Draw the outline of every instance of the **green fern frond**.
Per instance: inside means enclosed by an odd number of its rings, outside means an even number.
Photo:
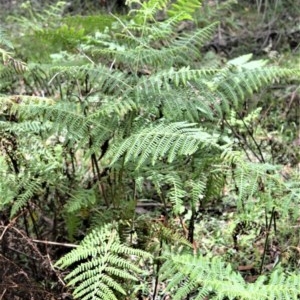
[[[172,292],[174,300],[183,300],[191,293],[195,293],[198,299],[203,299],[204,296],[211,294],[211,292],[220,291],[220,295],[227,296],[231,292],[231,299],[234,295],[238,295],[245,290],[243,283],[243,280],[239,274],[233,273],[231,267],[226,265],[218,258],[209,259],[208,257],[194,256],[187,254],[182,254],[180,255],[172,255],[168,256],[166,261],[161,268],[161,280],[169,279],[169,282],[165,290]]]
[[[93,55],[97,54],[108,55],[113,57],[118,62],[127,63],[134,71],[137,65],[142,66],[146,65],[156,67],[158,67],[164,63],[164,67],[170,67],[175,64],[185,65],[189,62],[200,56],[199,47],[203,46],[205,42],[211,38],[217,27],[218,23],[213,23],[204,28],[199,29],[194,32],[184,34],[169,42],[167,46],[157,48],[150,47],[143,42],[139,39],[135,38],[136,41],[141,41],[137,44],[135,44],[133,48],[119,50],[101,49],[93,49],[92,51]]]
[[[127,45],[143,45],[147,48],[147,43],[153,44],[153,42],[158,41],[165,40],[169,41],[173,39],[173,34],[174,30],[178,24],[178,21],[176,17],[170,18],[161,22],[151,23],[146,26],[142,26],[134,22],[126,23],[126,27],[120,32],[116,33],[116,37],[122,41],[126,42]]]
[[[9,67],[13,69],[17,74],[21,74],[25,72],[27,69],[27,64],[22,61],[18,60],[14,58],[12,53],[7,51],[0,47],[0,55],[2,56],[2,60],[5,67]],[[3,34],[2,37],[2,42],[10,46],[10,43],[7,41],[3,39]],[[0,40],[1,38],[1,31],[0,32]],[[13,49],[12,45],[11,47],[7,47]],[[1,44],[1,39],[0,41],[0,46]]]
[[[199,120],[199,110],[195,109],[197,106],[197,101],[191,97],[187,97],[187,93],[182,93],[182,90],[176,89],[175,88],[171,90],[163,93],[160,98],[161,102],[161,109],[165,118],[166,118],[172,121],[183,121],[185,120],[189,122],[194,123]]]
[[[228,170],[227,173],[228,178],[232,178],[235,186],[238,190],[237,197],[238,195],[238,207],[240,208],[253,210],[253,206],[260,207],[259,204],[269,208],[274,207],[279,210],[284,214],[288,214],[288,210],[285,209],[286,203],[281,200],[286,197],[292,197],[293,191],[289,189],[289,188],[280,176],[279,170],[279,166],[273,165],[267,163],[249,162],[241,152],[231,151],[226,150],[223,155],[225,166],[229,162],[230,168],[228,165],[222,170]],[[260,199],[258,201],[253,199]]]
[[[282,270],[275,270],[271,275],[267,285],[264,286],[268,295],[268,299],[295,299],[299,298],[300,294],[300,273],[285,274]],[[256,287],[257,291],[262,288],[258,281]]]
[[[139,93],[145,93],[146,95],[154,92],[163,93],[164,90],[170,91],[174,86],[177,87],[180,85],[183,86],[188,86],[189,81],[196,81],[200,79],[210,78],[213,74],[218,72],[218,70],[212,69],[204,69],[192,70],[188,67],[183,67],[176,71],[172,66],[170,69],[158,72],[153,75],[146,78],[146,79],[142,78],[137,84],[136,88],[137,92],[142,91]]]
[[[16,176],[12,174],[10,174],[9,169],[8,163],[6,161],[4,156],[0,156],[0,208],[1,210],[12,204],[18,192],[18,184]]]
[[[167,10],[168,16],[172,17],[176,16],[179,20],[192,20],[192,16],[196,9],[200,8],[200,2],[197,0],[188,1],[184,0],[178,0],[172,3],[168,0],[156,0],[144,1],[142,2],[138,0],[131,0],[126,3],[130,5],[133,4],[139,4],[140,8],[137,10],[131,10],[131,13],[135,13],[135,18],[137,22],[142,23],[146,20],[154,20],[157,13],[162,10]]]
[[[186,182],[186,187],[190,189],[191,199],[191,204],[193,208],[195,208],[197,203],[203,198],[204,198],[206,187],[207,189],[207,184],[208,178],[202,174],[201,177],[196,180],[194,180],[190,179],[190,180]]]
[[[75,190],[72,194],[70,198],[67,202],[65,206],[66,212],[69,214],[73,214],[73,213],[85,208],[90,207],[96,203],[96,193],[95,188],[91,188],[93,189],[81,189]]]
[[[99,118],[110,117],[118,116],[119,119],[123,119],[125,115],[126,115],[131,112],[139,110],[137,104],[133,99],[129,98],[125,98],[125,97],[117,99],[114,97],[105,97],[102,102],[100,108],[89,116],[90,121],[91,120],[99,120]]]
[[[5,46],[10,49],[13,49],[13,46],[9,39],[7,38],[7,34],[5,30],[1,27],[0,28],[0,49],[1,51],[1,46]]]
[[[64,216],[65,224],[66,222],[67,237],[69,241],[73,242],[77,233],[79,228],[83,221],[82,218],[82,216],[73,214],[66,213]]]
[[[191,0],[193,1],[187,0],[177,0],[176,2],[172,3],[170,7],[167,12],[169,16],[180,16],[180,19],[185,20],[193,20],[193,15],[195,12],[195,11],[199,9],[201,4],[201,1],[197,0]]]
[[[17,122],[19,123],[4,121],[0,121],[0,130],[3,132],[10,132],[15,134],[19,136],[23,136],[26,134],[34,139],[33,134],[37,134],[41,135],[43,133],[47,133],[51,132],[52,127],[49,123],[45,123],[38,121],[27,121]]]
[[[39,194],[41,192],[42,188],[42,182],[39,180],[29,180],[32,178],[27,178],[29,179],[25,179],[19,184],[19,188],[20,192],[16,200],[15,200],[11,209],[11,217],[15,216],[19,211],[22,208],[30,201],[35,194]]]
[[[151,0],[147,1],[133,0],[127,0],[127,4],[130,5],[135,4],[139,5],[139,9],[138,10],[134,9],[131,10],[130,13],[135,15],[135,19],[138,23],[142,24],[146,21],[150,20],[151,21],[155,20],[155,16],[157,12],[165,8],[169,1],[170,0]]]
[[[121,284],[125,280],[137,280],[137,275],[143,271],[137,266],[136,258],[150,258],[151,255],[141,250],[131,248],[121,243],[115,227],[112,223],[101,228],[93,230],[82,242],[78,247],[60,259],[55,265],[61,268],[65,268],[75,263],[80,263],[65,278],[70,286],[75,286],[73,294],[75,298],[86,299],[111,299],[118,300],[117,295],[120,294],[124,296],[126,293]],[[135,260],[131,260],[130,256],[134,256]]]
[[[192,245],[183,235],[160,223],[158,223],[154,225],[154,231],[156,236],[159,235],[168,245],[172,245],[173,246],[178,247],[178,245],[187,247],[188,249],[192,249],[193,246]]]
[[[54,132],[57,130],[62,131],[66,129],[68,130],[68,132],[76,138],[81,138],[85,132],[88,132],[88,124],[85,117],[80,111],[81,108],[80,105],[72,105],[64,103],[58,103],[54,105],[49,105],[41,103],[37,105],[31,104],[23,104],[19,105],[18,112],[24,117],[32,119],[42,117],[46,120],[53,122],[52,132]]]
[[[212,147],[218,147],[216,144],[216,138],[212,136],[208,133],[200,129],[194,128],[194,124],[190,124],[185,122],[177,122],[169,124],[163,122],[141,129],[139,132],[132,135],[120,144],[113,147],[107,156],[110,161],[110,165],[113,165],[119,158],[125,154],[125,163],[131,160],[137,160],[137,168],[138,168],[147,161],[151,162],[153,165],[160,159],[167,156],[168,162],[172,162],[177,157],[181,155],[190,155],[197,151],[199,147],[203,146]]]
[[[68,16],[64,18],[63,17],[63,22],[67,24],[69,27],[74,28],[83,28],[85,33],[85,34],[89,34],[93,33],[97,31],[101,32],[105,30],[107,26],[108,27],[111,27],[114,22],[115,22],[115,18],[111,15],[105,14],[98,14],[96,15],[92,15],[86,16],[78,15]]]
[[[166,183],[170,183],[171,187],[168,194],[168,198],[169,198],[173,206],[173,210],[175,214],[182,214],[185,208],[183,204],[183,201],[187,194],[184,188],[182,180],[177,174],[173,172],[174,173],[170,173],[165,177]]]
[[[93,88],[93,94],[89,95],[92,99],[95,93],[98,96],[93,98],[98,100],[100,95],[105,95],[112,94],[117,96],[119,92],[120,97],[124,91],[131,88],[131,84],[128,80],[128,76],[123,72],[116,70],[111,70],[110,68],[100,65],[96,66],[90,62],[88,63],[80,57],[74,56],[69,56],[65,59],[62,54],[53,65],[46,64],[40,65],[31,64],[26,75],[26,80],[34,85],[36,89],[42,91],[49,97],[59,95],[61,99],[66,99],[75,102],[81,101],[82,96],[78,95],[78,92],[85,92],[86,88],[85,83],[88,82],[89,86]],[[74,83],[76,78],[76,86]]]
[[[300,76],[299,70],[286,69],[274,67],[266,67],[262,68],[254,68],[246,69],[240,68],[228,70],[229,74],[221,80],[214,85],[214,89],[219,91],[223,97],[221,97],[230,102],[230,99],[234,99],[233,105],[236,105],[239,101],[239,103],[247,97],[252,95],[262,87],[269,85],[276,81],[284,79],[292,79],[293,77]]]
[[[82,111],[82,106],[78,103],[63,103],[59,102],[54,104],[46,104],[42,102],[37,104],[30,104],[22,103],[14,107],[22,118],[25,118],[30,120],[39,119],[43,119],[45,123],[42,127],[37,121],[31,121],[23,122],[17,125],[13,125],[11,129],[15,128],[19,131],[26,130],[26,128],[33,128],[34,130],[39,132],[46,131],[48,135],[59,133],[65,142],[78,143],[80,147],[84,147],[84,145],[90,145],[88,153],[90,155],[93,153],[98,152],[100,147],[107,139],[111,137],[113,131],[113,127],[117,128],[118,124],[118,118],[111,118],[107,115],[101,119],[101,115],[104,114],[103,110],[86,117]],[[122,105],[115,105],[115,109],[121,109]],[[92,146],[90,143],[90,138],[94,139]],[[106,107],[104,112],[107,112],[108,107]],[[108,122],[112,127],[107,127]],[[121,114],[125,112],[121,110],[120,113]],[[47,119],[48,123],[45,122]]]
[[[171,291],[173,300],[184,300],[189,295],[193,294],[195,299],[204,299],[209,295],[218,299],[240,299],[251,300],[255,299],[270,300],[280,299],[295,300],[300,294],[300,275],[296,273],[287,276],[281,271],[274,271],[268,281],[266,276],[260,276],[255,283],[246,283],[239,273],[234,273],[230,265],[226,265],[220,258],[213,258],[198,256],[194,256],[187,254],[182,254],[174,255],[175,254],[166,256],[166,260],[161,269],[161,280],[170,280],[166,288],[166,292]]]

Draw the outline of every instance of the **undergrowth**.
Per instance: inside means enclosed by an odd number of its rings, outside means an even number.
[[[219,22],[211,22],[204,27],[197,27],[200,1],[131,0],[130,18],[113,16],[101,21],[98,16],[69,18],[63,15],[63,2],[50,7],[46,13],[15,19],[24,34],[21,40],[11,42],[4,29],[0,27],[0,51],[2,58],[0,69],[0,133],[0,210],[15,224],[19,224],[30,238],[41,241],[45,237],[75,244],[72,252],[55,256],[58,279],[65,280],[74,297],[80,299],[136,299],[144,293],[155,299],[172,295],[172,299],[268,299],[298,299],[300,287],[299,260],[299,176],[295,170],[299,161],[295,144],[288,152],[276,148],[276,134],[269,131],[269,116],[260,102],[255,100],[259,92],[280,82],[284,86],[299,81],[299,69],[277,67],[264,60],[252,60],[251,53],[215,64],[206,62],[201,49],[207,45],[218,28]]]

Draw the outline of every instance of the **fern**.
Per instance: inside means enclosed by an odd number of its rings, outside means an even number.
[[[160,235],[149,238],[151,243],[157,245],[155,252],[165,260],[161,271],[161,279],[176,299],[204,299],[208,297],[218,299],[296,299],[299,295],[299,277],[297,273],[285,274],[282,270],[275,271],[269,276],[260,276],[255,283],[249,284],[220,259],[180,253],[176,256],[176,238],[182,245],[191,246],[178,231],[184,231],[184,220],[193,228],[197,212],[209,206],[215,208],[229,193],[230,201],[238,205],[238,220],[275,209],[287,220],[292,214],[295,223],[298,217],[299,184],[290,185],[279,176],[280,167],[270,163],[258,161],[255,151],[247,144],[244,153],[234,151],[239,146],[233,134],[234,128],[246,136],[248,126],[254,128],[260,117],[260,110],[244,111],[245,101],[259,90],[280,80],[292,80],[299,77],[299,71],[268,66],[264,60],[252,61],[252,55],[244,55],[214,69],[202,68],[201,49],[212,37],[218,25],[217,21],[194,31],[179,32],[178,27],[182,20],[190,20],[199,7],[199,1],[184,1],[151,0],[147,1],[127,1],[137,7],[131,20],[116,17],[113,26],[111,18],[104,21],[111,25],[104,32],[96,33],[97,17],[91,17],[93,24],[80,24],[80,18],[64,18],[61,13],[62,3],[49,9],[46,18],[37,13],[31,23],[27,18],[20,20],[26,30],[25,40],[33,45],[39,44],[42,51],[35,51],[39,62],[46,53],[45,63],[25,64],[14,59],[12,54],[1,47],[12,48],[0,30],[0,50],[6,66],[1,66],[1,88],[12,87],[14,96],[6,95],[0,97],[0,171],[1,207],[9,207],[12,218],[21,210],[32,211],[37,207],[65,222],[65,227],[60,230],[73,240],[81,227],[90,231],[80,245],[57,262],[57,267],[68,268],[69,272],[65,279],[73,290],[74,297],[80,299],[124,299],[134,285],[128,281],[145,280],[138,258],[152,259],[150,254],[128,246],[119,235],[113,220],[118,218],[132,229],[141,218],[137,217],[136,207],[140,198],[161,207],[166,216],[163,222],[150,215],[144,225]],[[7,147],[5,135],[11,135],[16,142],[14,149]],[[167,244],[171,244],[172,253],[166,256],[164,252]],[[170,220],[175,214],[182,221],[179,226],[176,219]],[[17,154],[12,163],[9,150]],[[49,28],[45,29],[41,24],[48,20]],[[30,61],[31,55],[18,49]],[[18,172],[13,170],[13,163],[18,166]],[[154,260],[158,270],[161,262]],[[176,229],[167,226],[176,223]],[[58,45],[51,45],[58,38]],[[158,14],[163,17],[157,22]],[[185,209],[190,213],[183,216]],[[238,119],[242,112],[244,119]],[[89,229],[83,224],[91,224]]]
[[[8,40],[7,35],[5,31],[1,26],[0,28],[0,46],[6,46],[7,48],[12,49],[13,49],[13,45],[9,39]],[[2,50],[1,47],[0,48],[0,50]]]
[[[11,209],[11,217],[15,216],[18,211],[22,208],[32,199],[32,197],[42,192],[42,182],[39,181],[41,180],[32,180],[28,181],[25,180],[19,184],[19,194],[16,200],[15,200]]]
[[[262,276],[254,283],[246,283],[243,279],[240,274],[233,271],[230,265],[226,265],[220,258],[213,258],[198,256],[194,256],[187,254],[169,254],[161,269],[161,280],[169,280],[165,292],[166,293],[170,291],[174,300],[184,299],[188,296],[192,295],[192,299],[205,299],[210,296],[216,299],[248,299],[289,299],[294,300],[299,296],[300,280],[300,275],[296,273],[288,276],[278,270],[273,271],[270,277]]]
[[[185,20],[193,20],[193,15],[197,9],[199,9],[201,1],[193,0],[195,1],[179,0],[171,4],[170,9],[168,9],[168,15],[172,17],[173,16],[180,16],[180,19]]]
[[[125,296],[127,293],[122,287],[121,282],[125,280],[137,280],[138,274],[143,272],[137,264],[137,258],[151,258],[151,255],[141,250],[131,248],[121,243],[114,225],[109,224],[99,229],[95,229],[88,235],[85,238],[79,246],[59,260],[56,264],[57,267],[65,268],[76,263],[80,263],[65,278],[70,286],[75,286],[73,294],[75,298],[86,299],[119,299],[117,295],[121,295]],[[131,262],[130,255],[135,257]]]
[[[177,157],[181,155],[191,155],[196,152],[198,148],[206,146],[211,147],[217,147],[216,143],[216,138],[201,130],[196,128],[193,128],[195,124],[190,124],[182,122],[167,124],[161,122],[156,125],[142,129],[141,131],[131,136],[119,145],[112,148],[107,155],[111,165],[120,158],[125,153],[125,163],[132,159],[137,159],[137,168],[146,162],[152,156],[150,161],[153,165],[157,160],[167,156],[168,162],[172,162]]]
[[[0,196],[0,208],[1,210],[12,204],[13,200],[15,197],[17,193],[17,187],[16,189],[17,181],[16,176],[13,176],[9,171],[8,165],[3,156],[0,156]]]
[[[137,85],[136,90],[140,90],[147,95],[152,94],[150,93],[156,92],[159,94],[164,92],[164,90],[169,91],[175,87],[189,86],[189,82],[194,81],[201,79],[203,80],[211,77],[211,75],[218,72],[218,70],[203,69],[197,70],[192,70],[188,67],[183,67],[178,70],[174,70],[174,68],[169,68],[171,69],[158,72],[156,74],[145,79],[140,80]]]
[[[183,200],[186,196],[187,195],[185,190],[184,189],[183,184],[180,177],[175,172],[175,174],[170,173],[163,179],[165,179],[165,183],[169,183],[171,187],[169,191],[168,196],[170,200],[173,205],[173,210],[175,214],[182,214],[185,208],[183,204]]]
[[[127,5],[140,4],[140,9],[130,11],[136,13],[135,17],[137,21],[142,23],[145,20],[155,20],[155,15],[161,10],[166,9],[170,17],[177,17],[178,21],[186,19],[192,20],[192,16],[195,11],[200,7],[199,1],[195,0],[191,1],[179,0],[176,1],[170,5],[168,0],[156,0],[152,1],[152,0],[143,2],[138,0],[129,0]]]
[[[67,214],[71,214],[85,208],[92,206],[96,204],[96,190],[97,189],[94,188],[90,189],[84,189],[86,190],[81,189],[74,191],[72,195],[71,194],[71,198],[67,203],[65,207],[66,211]]]
[[[176,64],[184,65],[188,62],[200,57],[199,46],[201,46],[209,39],[216,28],[218,23],[212,23],[212,24],[204,28],[191,33],[185,34],[171,41],[168,46],[157,49],[148,46],[144,47],[145,41],[141,41],[137,38],[134,39],[139,43],[134,43],[134,47],[130,47],[129,49],[122,49],[121,51],[108,49],[92,49],[92,55],[106,54],[110,56],[112,55],[117,62],[125,62],[134,70],[138,64],[140,66],[149,65],[157,68],[163,63],[167,67]]]
[[[14,58],[12,53],[2,48],[2,45],[9,49],[9,50],[13,50],[14,48],[10,40],[8,39],[6,34],[4,30],[0,27],[0,53],[2,56],[2,60],[4,65],[7,66],[12,67],[16,73],[22,73],[27,70],[27,65],[22,61],[18,60]]]

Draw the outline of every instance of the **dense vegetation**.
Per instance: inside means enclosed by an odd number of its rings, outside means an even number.
[[[85,15],[70,14],[71,8],[61,1],[39,9],[27,2],[22,5],[22,13],[5,16],[5,23],[0,28],[0,245],[0,299],[296,299],[300,297],[300,259],[299,102],[298,87],[300,70],[293,67],[299,58],[294,34],[284,40],[286,56],[273,49],[274,36],[255,55],[244,52],[245,44],[225,52],[232,40],[225,41],[224,29],[238,30],[232,19],[234,2],[203,1],[201,8],[199,1],[131,0],[124,9],[122,1],[114,1],[119,12],[130,11],[126,15],[101,13]],[[267,20],[270,16],[267,5],[259,2],[257,8]]]

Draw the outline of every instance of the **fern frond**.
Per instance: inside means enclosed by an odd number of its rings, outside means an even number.
[[[142,24],[146,21],[150,20],[151,21],[155,20],[155,16],[158,11],[163,9],[164,8],[165,8],[169,1],[170,0],[151,0],[147,1],[133,0],[127,0],[128,5],[136,4],[140,5],[138,10],[134,9],[131,10],[130,13],[135,15],[135,19],[138,23]]]
[[[120,33],[116,33],[116,37],[123,41],[128,42],[128,45],[136,46],[139,45],[143,45],[147,47],[147,43],[151,45],[156,41],[166,40],[169,41],[174,38],[172,35],[178,23],[178,21],[176,17],[170,18],[161,22],[151,23],[146,26],[142,26],[134,22],[126,23],[126,27]]]
[[[8,164],[5,159],[4,156],[0,156],[0,210],[1,210],[12,203],[18,193],[18,184],[16,176],[12,174],[10,174]]]
[[[177,88],[179,85],[184,86],[188,86],[189,81],[196,81],[200,79],[210,78],[214,74],[218,72],[218,70],[212,69],[204,69],[192,70],[188,67],[183,67],[176,71],[172,66],[170,69],[158,72],[153,75],[146,78],[146,79],[142,78],[137,84],[136,88],[137,92],[141,89],[141,93],[149,94],[155,92],[162,93],[165,88],[168,92],[173,88],[172,84]]]
[[[124,280],[137,280],[136,274],[143,272],[138,266],[136,262],[131,260],[129,256],[134,256],[140,258],[150,258],[151,255],[141,250],[131,248],[125,245],[121,244],[116,228],[113,224],[109,224],[101,228],[93,230],[82,242],[78,247],[60,259],[55,265],[62,268],[67,267],[75,263],[80,263],[65,278],[70,286],[75,286],[73,294],[75,298],[86,299],[118,299],[116,293],[127,295],[121,284]]]
[[[24,179],[19,185],[19,189],[20,191],[18,196],[16,200],[15,200],[11,209],[11,217],[15,216],[19,211],[22,208],[31,200],[34,195],[39,193],[42,189],[42,182],[39,180],[29,180],[32,178],[27,178],[29,179]]]
[[[208,178],[202,174],[201,173],[201,177],[196,180],[194,180],[190,179],[186,184],[189,189],[191,189],[191,193],[190,191],[191,197],[191,201],[192,207],[196,207],[196,204],[204,197],[207,184]]]
[[[13,46],[9,39],[8,39],[6,31],[1,27],[0,28],[0,51],[2,45],[5,46],[10,49],[13,49]]]
[[[72,194],[70,198],[67,202],[65,206],[66,211],[69,215],[80,210],[84,208],[90,207],[90,206],[95,204],[96,202],[96,196],[95,189],[93,188],[91,189],[81,189],[75,190]]]
[[[207,295],[215,296],[216,299],[223,299],[227,297],[230,299],[241,299],[250,300],[254,299],[271,300],[280,299],[295,300],[300,294],[300,275],[296,273],[287,276],[281,271],[273,271],[268,282],[266,276],[260,276],[255,283],[246,283],[239,273],[234,273],[230,265],[226,265],[220,258],[213,258],[198,256],[194,256],[187,254],[183,254],[173,255],[175,254],[166,256],[166,260],[161,269],[161,280],[169,280],[166,291],[172,291],[172,299],[177,300],[185,300],[187,295],[193,294],[196,299],[205,299]]]
[[[270,84],[281,79],[292,79],[293,77],[300,76],[299,70],[286,69],[282,68],[273,67],[255,68],[245,68],[241,67],[236,69],[228,70],[229,74],[218,82],[216,82],[214,89],[218,90],[221,94],[223,99],[230,102],[236,106],[238,102],[241,103],[241,101],[245,99],[245,97],[251,96],[262,87]],[[233,98],[234,102],[231,101]]]
[[[64,103],[58,103],[54,105],[49,105],[41,103],[37,105],[31,104],[20,104],[18,110],[21,116],[32,119],[41,117],[45,120],[52,121],[54,126],[52,128],[53,132],[56,132],[56,130],[62,131],[66,129],[68,130],[68,132],[76,138],[81,138],[88,130],[88,124],[84,115],[80,112],[81,108],[80,105],[72,105]]]
[[[280,176],[279,171],[280,167],[266,163],[250,162],[244,157],[241,152],[227,150],[222,155],[226,167],[222,170],[228,170],[227,174],[228,178],[232,178],[234,183],[235,188],[237,188],[238,204],[239,210],[240,208],[253,210],[255,206],[258,210],[260,203],[264,207],[270,208],[274,207],[279,210],[285,215],[289,212],[287,207],[286,202],[282,201],[283,197],[288,199],[294,195],[293,188],[291,191],[289,188]],[[229,163],[230,167],[226,164]],[[254,199],[260,199],[258,201]]]
[[[161,269],[161,280],[169,279],[169,282],[166,288],[166,291],[172,291],[174,300],[184,300],[189,293],[196,293],[200,300],[204,298],[200,298],[213,292],[220,291],[221,296],[228,296],[228,294],[232,293],[229,297],[233,298],[234,295],[240,295],[241,292],[245,294],[244,282],[240,275],[233,273],[230,266],[225,267],[225,264],[218,258],[209,259],[208,257],[194,256],[187,254],[183,254],[179,255],[169,255],[166,260]],[[198,293],[202,295],[199,297]]]
[[[200,56],[199,47],[203,46],[205,42],[209,40],[217,27],[218,23],[212,23],[206,27],[198,30],[192,33],[187,33],[180,36],[176,39],[172,39],[167,46],[156,49],[148,46],[146,48],[143,43],[135,44],[134,48],[124,49],[120,51],[107,49],[95,49],[91,52],[95,55],[96,54],[109,55],[115,58],[117,62],[127,63],[134,71],[137,65],[142,66],[146,65],[155,67],[157,68],[164,63],[164,67],[170,67],[175,64],[184,65]]]
[[[172,245],[173,246],[178,247],[178,245],[188,247],[186,248],[192,249],[193,246],[182,234],[175,231],[171,228],[167,227],[164,225],[160,223],[158,223],[154,225],[154,231],[156,236],[159,235],[163,240],[167,242],[168,245]]]
[[[153,0],[147,1],[131,0],[126,3],[130,5],[133,4],[139,4],[140,8],[137,10],[131,10],[131,13],[135,13],[135,18],[139,23],[143,23],[144,20],[155,20],[155,17],[158,11],[162,10],[166,10],[169,16],[172,17],[176,16],[179,21],[187,19],[188,20],[192,20],[192,16],[196,9],[200,8],[200,4],[198,0],[187,1],[185,0],[178,0],[170,4],[170,0]]]
[[[201,1],[197,0],[177,0],[176,2],[172,3],[170,7],[167,12],[169,16],[181,16],[179,17],[183,20],[193,20],[193,15],[198,8],[199,10]]]
[[[130,82],[128,82],[128,76],[124,73],[117,70],[111,70],[110,68],[103,66],[99,64],[96,66],[88,64],[80,66],[76,65],[64,66],[52,66],[48,70],[50,78],[52,77],[52,81],[55,79],[59,81],[69,81],[75,78],[79,81],[88,79],[89,83],[100,92],[104,94],[112,94],[117,97],[118,95],[121,96],[126,90],[131,88]],[[47,67],[45,64],[44,67],[47,71]]]
[[[187,194],[184,188],[182,180],[177,174],[173,172],[174,173],[169,173],[165,178],[167,184],[168,182],[171,186],[170,191],[169,189],[168,197],[173,205],[173,210],[175,214],[182,214],[185,208],[183,204],[183,200],[186,196]]]
[[[117,115],[120,120],[121,120],[129,113],[133,111],[137,111],[138,109],[137,103],[132,99],[130,98],[121,97],[116,99],[115,97],[106,97],[103,100],[99,109],[90,115],[88,116],[91,121],[95,120],[99,120],[99,118],[109,117],[111,118]]]
[[[154,165],[156,161],[166,156],[168,161],[171,162],[177,157],[181,155],[190,155],[197,151],[200,146],[214,147],[218,147],[216,144],[216,138],[201,129],[193,128],[195,124],[191,124],[184,122],[177,122],[169,124],[163,122],[141,129],[139,132],[132,135],[120,144],[113,147],[107,156],[110,161],[110,165],[113,165],[119,158],[125,154],[125,163],[131,160],[137,160],[137,168],[138,168],[147,161],[151,162]]]

